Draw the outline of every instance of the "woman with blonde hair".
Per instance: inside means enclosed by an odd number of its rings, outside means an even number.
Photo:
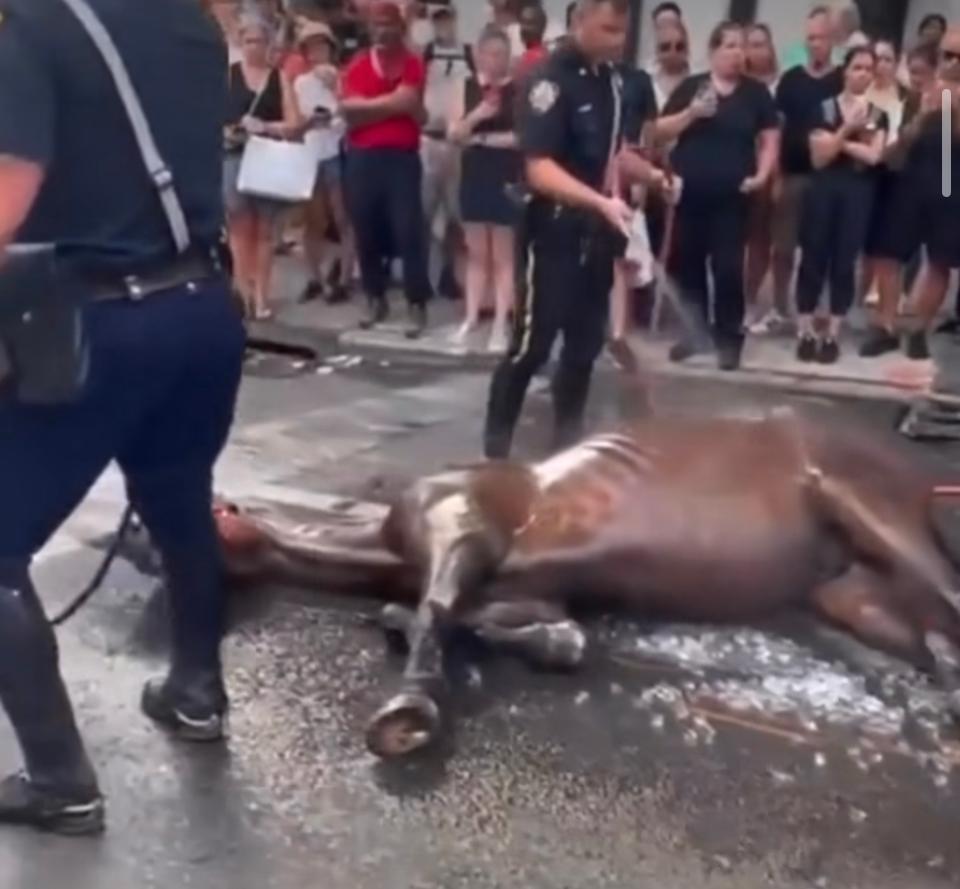
[[[229,68],[228,115],[225,132],[224,191],[228,233],[234,260],[234,283],[248,313],[262,321],[272,316],[269,303],[274,253],[275,228],[283,205],[243,194],[237,188],[244,147],[249,136],[283,139],[296,135],[298,120],[289,86],[277,68],[271,64],[272,35],[264,20],[249,16],[241,21],[238,33],[242,58]]]
[[[463,147],[461,170],[460,207],[467,251],[466,296],[466,317],[456,336],[458,342],[465,343],[478,325],[480,313],[488,288],[492,287],[496,296],[495,318],[488,346],[491,352],[506,352],[509,336],[508,318],[514,307],[515,287],[515,226],[517,210],[508,192],[509,186],[521,180],[522,159],[517,147],[514,120],[516,89],[510,77],[511,56],[509,39],[504,31],[489,25],[480,37],[475,54],[477,74],[468,78],[456,101],[449,132],[451,141]]]

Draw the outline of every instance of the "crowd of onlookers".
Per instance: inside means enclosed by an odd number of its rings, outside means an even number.
[[[798,360],[831,363],[839,359],[843,320],[858,300],[870,307],[872,326],[859,352],[870,357],[898,349],[904,333],[910,357],[927,356],[926,334],[942,309],[952,269],[960,265],[960,207],[942,197],[940,109],[944,87],[960,96],[960,36],[941,15],[928,15],[908,48],[863,33],[855,3],[836,3],[811,9],[803,39],[779,55],[766,25],[722,23],[710,37],[704,73],[693,71],[691,58],[699,58],[678,5],[664,1],[651,10],[654,56],[643,61],[659,116],[643,135],[683,181],[682,199],[675,209],[646,201],[644,242],[618,266],[612,336],[625,335],[635,302],[651,299],[651,260],[664,257],[689,309],[713,331],[715,342],[796,330]],[[387,290],[398,268],[410,312],[408,336],[419,336],[427,322],[427,301],[434,295],[464,301],[463,323],[455,333],[458,343],[472,344],[485,316],[493,316],[486,347],[499,353],[507,348],[514,293],[522,160],[516,147],[515,118],[525,80],[565,34],[535,0],[489,0],[489,22],[479,34],[459,34],[456,3],[313,0],[288,9],[278,0],[211,0],[230,44],[230,119],[225,131],[224,184],[237,287],[252,317],[269,318],[274,257],[288,230],[301,231],[308,282],[300,298],[343,302],[362,292],[367,327],[388,317]],[[312,200],[300,208],[243,192],[237,185],[245,144],[252,135],[302,141],[316,153],[317,173]],[[671,351],[677,362],[715,344],[688,334]]]

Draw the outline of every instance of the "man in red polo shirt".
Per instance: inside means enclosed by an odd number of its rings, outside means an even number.
[[[515,72],[517,79],[524,80],[533,68],[547,57],[549,53],[544,41],[548,23],[546,14],[542,6],[537,3],[530,3],[521,10],[519,22],[521,39],[525,47],[525,51],[516,64]]]
[[[348,127],[345,189],[355,230],[363,285],[371,310],[361,325],[368,328],[384,321],[389,313],[386,295],[389,282],[389,258],[396,253],[402,259],[405,294],[409,304],[410,325],[405,334],[410,338],[420,337],[426,325],[426,303],[431,294],[427,262],[426,231],[421,192],[422,172],[420,156],[421,125],[425,117],[423,102],[425,70],[422,60],[405,46],[405,23],[398,3],[379,0],[370,9],[372,48],[357,55],[344,73],[342,109]]]

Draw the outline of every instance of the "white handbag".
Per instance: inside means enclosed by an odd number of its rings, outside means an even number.
[[[314,193],[319,167],[317,150],[307,143],[283,141],[252,135],[245,145],[238,178],[237,188],[240,193],[254,197],[292,203],[309,201]]]

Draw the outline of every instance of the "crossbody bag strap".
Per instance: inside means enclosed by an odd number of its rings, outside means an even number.
[[[85,0],[62,0],[78,20],[98,50],[113,80],[136,139],[143,162],[157,193],[178,253],[184,253],[190,246],[190,235],[185,215],[176,190],[172,172],[160,154],[150,125],[137,92],[115,42],[97,15]]]

